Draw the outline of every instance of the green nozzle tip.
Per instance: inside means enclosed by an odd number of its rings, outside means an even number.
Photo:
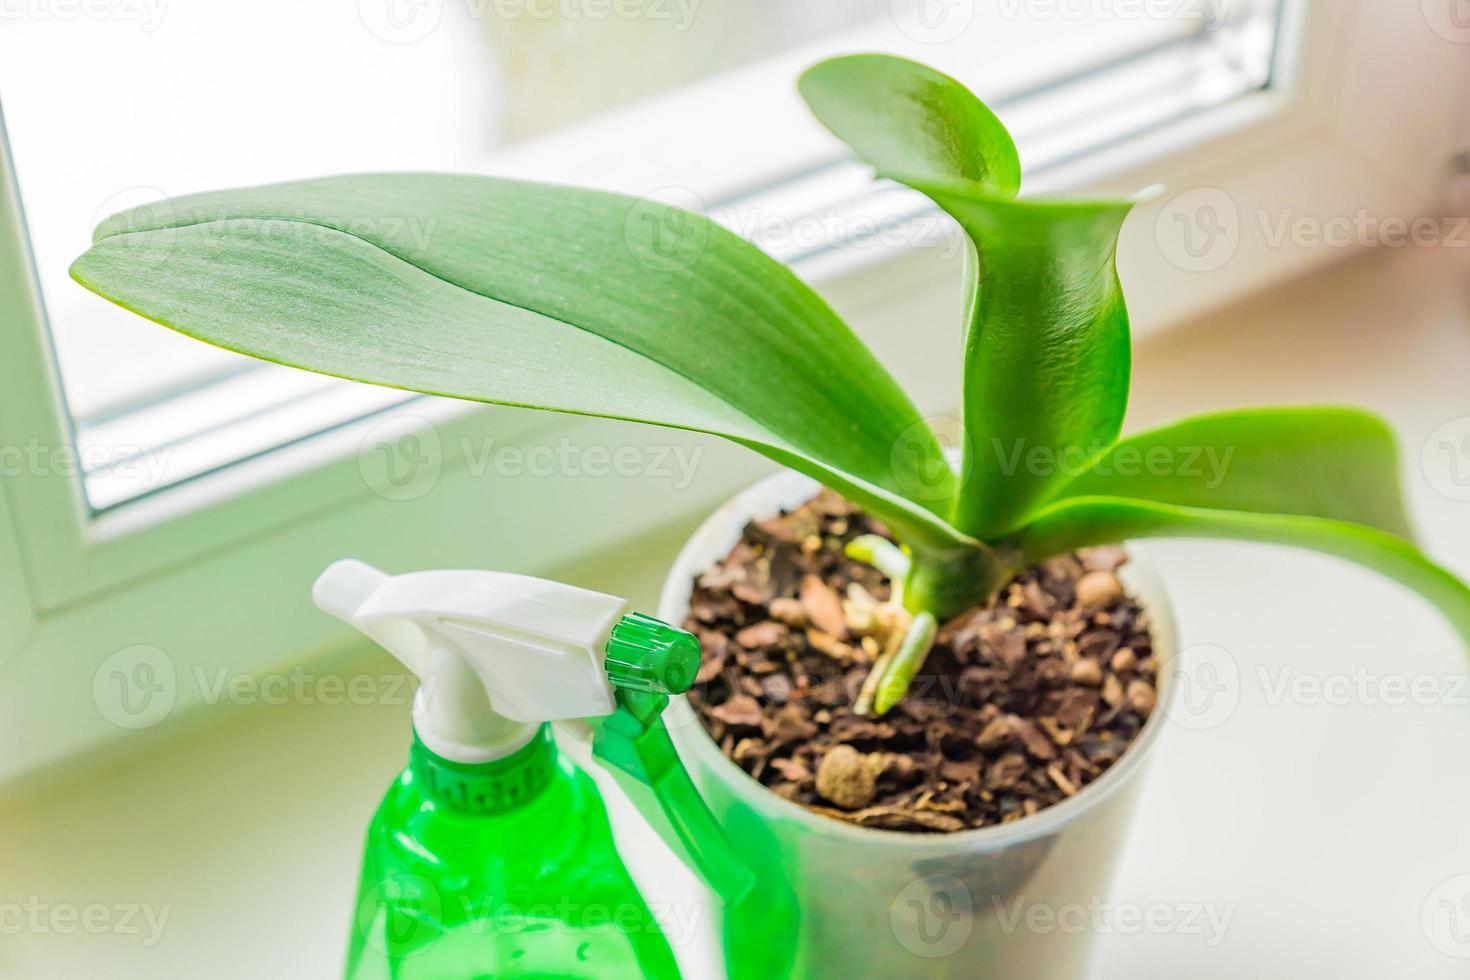
[[[700,644],[692,634],[641,613],[628,613],[614,627],[606,646],[606,672],[611,683],[620,689],[670,695],[684,693],[692,684],[699,668],[701,656]]]

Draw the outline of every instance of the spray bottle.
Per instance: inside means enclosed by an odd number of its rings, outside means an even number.
[[[669,847],[722,903],[729,975],[774,976],[770,947],[731,946],[730,933],[762,928],[758,921],[789,910],[781,897],[756,895],[756,877],[732,847],[682,767],[660,716],[670,696],[688,689],[698,670],[700,651],[694,636],[627,608],[619,598],[527,576],[485,571],[433,571],[394,576],[349,559],[332,564],[315,583],[314,601],[385,647],[419,678],[409,763],[389,789],[369,826],[347,966],[347,980],[450,980],[513,977],[679,978],[680,973],[668,942],[617,852],[603,801],[593,780],[564,753],[548,724],[556,721],[562,742],[584,766],[606,770]]]

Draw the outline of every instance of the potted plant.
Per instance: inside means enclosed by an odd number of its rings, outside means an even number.
[[[1400,497],[1395,439],[1378,418],[1345,408],[1258,409],[1205,415],[1119,440],[1131,369],[1128,321],[1113,256],[1131,200],[1022,200],[1018,156],[1008,132],[980,100],[951,78],[909,61],[867,54],[822,62],[801,78],[801,92],[820,120],[886,177],[922,191],[959,223],[971,242],[963,367],[963,440],[955,463],[898,385],[814,291],[755,247],[696,214],[612,194],[473,176],[410,174],[337,177],[198,195],[107,219],[71,271],[82,285],[157,322],[231,350],[332,375],[447,396],[637,421],[722,435],[793,470],[739,497],[691,541],[670,579],[663,614],[690,621],[706,643],[705,689],[681,711],[680,750],[715,807],[766,871],[791,883],[798,905],[786,943],[799,973],[866,975],[924,969],[928,975],[1065,975],[1082,963],[1086,938],[1028,929],[1027,908],[1086,902],[1101,894],[1173,664],[1173,637],[1159,590],[1122,588],[1118,542],[1154,536],[1215,536],[1311,547],[1373,568],[1425,594],[1470,638],[1470,590],[1415,549]],[[406,214],[431,235],[404,234]],[[1202,475],[1201,458],[1224,462]]]

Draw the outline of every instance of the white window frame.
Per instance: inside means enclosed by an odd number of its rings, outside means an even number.
[[[8,468],[0,480],[0,734],[0,782],[29,774],[130,733],[93,693],[116,652],[143,645],[163,651],[174,674],[170,718],[184,717],[203,702],[197,671],[253,674],[308,660],[348,641],[347,635],[309,604],[309,585],[330,560],[352,554],[393,569],[466,564],[550,573],[594,552],[658,539],[671,548],[677,532],[771,465],[748,452],[707,439],[638,426],[420,400],[391,415],[425,418],[448,453],[433,491],[413,500],[389,500],[368,488],[359,467],[359,451],[385,417],[370,418],[97,516],[90,515],[75,473],[65,466]],[[1162,329],[1248,293],[1344,257],[1348,249],[1272,245],[1258,215],[1438,215],[1450,194],[1450,162],[1465,146],[1458,110],[1470,85],[1470,48],[1437,34],[1417,8],[1374,0],[1288,1],[1279,72],[1269,89],[1048,171],[1029,189],[1130,191],[1161,181],[1169,186],[1160,199],[1141,207],[1125,233],[1120,261],[1139,333]],[[958,345],[958,268],[929,249],[866,249],[824,256],[800,267],[910,389],[926,412],[953,411],[958,391],[953,359],[931,356]],[[10,162],[0,139],[0,307],[9,330],[8,355],[0,359],[0,446],[54,449],[72,444]],[[484,479],[452,449],[461,443],[531,444],[567,438],[581,444],[652,445],[701,452],[698,479],[680,491],[664,480]],[[1172,261],[1155,230],[1181,195],[1196,190],[1226,196],[1240,211],[1233,258],[1219,270],[1191,271]]]

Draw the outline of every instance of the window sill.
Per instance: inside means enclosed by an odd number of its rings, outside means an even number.
[[[1457,641],[1420,601],[1351,566],[1303,553],[1241,545],[1170,542],[1138,549],[1162,572],[1181,614],[1185,647],[1212,643],[1228,650],[1241,676],[1240,704],[1228,721],[1208,731],[1171,728],[1158,755],[1110,901],[1113,908],[1228,906],[1233,914],[1223,941],[1210,947],[1202,935],[1110,932],[1099,939],[1096,974],[1234,979],[1269,963],[1281,975],[1457,977],[1459,967],[1425,941],[1420,908],[1436,884],[1470,867],[1470,847],[1459,818],[1470,806],[1470,784],[1451,778],[1470,727],[1464,704],[1340,706],[1274,701],[1269,694],[1281,668],[1312,678],[1368,670],[1453,679],[1466,671]],[[339,973],[362,827],[407,749],[407,704],[297,704],[218,711],[188,739],[120,750],[41,784],[12,788],[0,818],[9,829],[0,847],[11,892],[59,903],[147,903],[172,909],[159,944],[145,949],[138,935],[17,935],[7,945],[7,965],[24,975],[85,975],[103,961],[116,978],[330,976]],[[1362,402],[1392,418],[1407,450],[1410,502],[1430,551],[1461,573],[1470,573],[1470,530],[1461,503],[1435,490],[1444,474],[1421,466],[1420,449],[1441,423],[1464,415],[1463,376],[1470,359],[1470,301],[1463,289],[1470,251],[1446,249],[1435,252],[1379,251],[1139,345],[1132,426],[1217,407],[1282,400]],[[692,516],[599,561],[562,569],[581,585],[626,591],[647,605]],[[393,668],[360,650],[349,662],[319,663],[318,673],[380,677]],[[1363,848],[1363,841],[1394,825],[1416,828],[1392,848]],[[255,611],[220,629],[269,631]],[[732,482],[754,475],[748,459],[720,476]],[[240,944],[240,922],[271,942]],[[1352,861],[1306,861],[1307,854],[1353,854]],[[1344,930],[1373,942],[1341,944]]]

